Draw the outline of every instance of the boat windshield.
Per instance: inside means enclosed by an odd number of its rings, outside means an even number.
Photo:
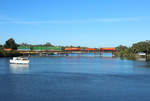
[[[13,60],[28,60],[28,58],[24,57],[14,57]]]
[[[28,60],[28,58],[24,58],[21,60]]]

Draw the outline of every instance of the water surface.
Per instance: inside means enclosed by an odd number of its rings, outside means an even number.
[[[94,57],[91,55],[86,56],[72,56],[60,57],[56,56],[44,57],[30,57],[30,64],[28,65],[9,64],[9,58],[0,58],[0,101],[150,101],[149,95],[150,93],[150,62],[147,62],[139,60],[135,61],[136,60],[128,60],[126,59],[122,60],[118,58],[104,57],[106,58],[98,57],[100,56]]]

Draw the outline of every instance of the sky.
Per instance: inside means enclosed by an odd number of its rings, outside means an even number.
[[[0,0],[0,44],[4,44],[9,38],[13,38],[18,43],[41,44],[45,44],[43,43],[49,42],[55,45],[63,45],[69,46],[71,45],[76,46],[99,47],[115,47],[119,45],[123,45],[130,46],[134,43],[146,40],[150,40],[149,35],[150,37],[150,0]]]

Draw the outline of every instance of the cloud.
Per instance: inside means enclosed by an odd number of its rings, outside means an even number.
[[[98,22],[121,22],[134,21],[139,21],[144,19],[138,18],[106,18],[104,19],[94,19]]]
[[[56,20],[42,21],[22,21],[24,20],[20,21],[9,19],[5,20],[1,20],[1,16],[0,18],[0,23],[5,23],[20,24],[72,24],[87,23],[94,23],[109,22],[133,22],[137,21],[150,20],[149,18],[101,18],[89,19],[75,20]]]

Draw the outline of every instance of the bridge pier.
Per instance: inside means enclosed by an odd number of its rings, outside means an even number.
[[[40,53],[38,54],[41,56],[44,54]]]
[[[112,53],[112,57],[115,57],[115,53],[113,51]]]
[[[103,52],[100,52],[100,56],[103,56]]]
[[[98,53],[94,52],[94,56],[98,55],[96,54]]]
[[[113,52],[109,52],[101,51],[100,54],[101,58],[103,55],[103,53],[112,53],[112,57],[115,57],[115,53]]]

